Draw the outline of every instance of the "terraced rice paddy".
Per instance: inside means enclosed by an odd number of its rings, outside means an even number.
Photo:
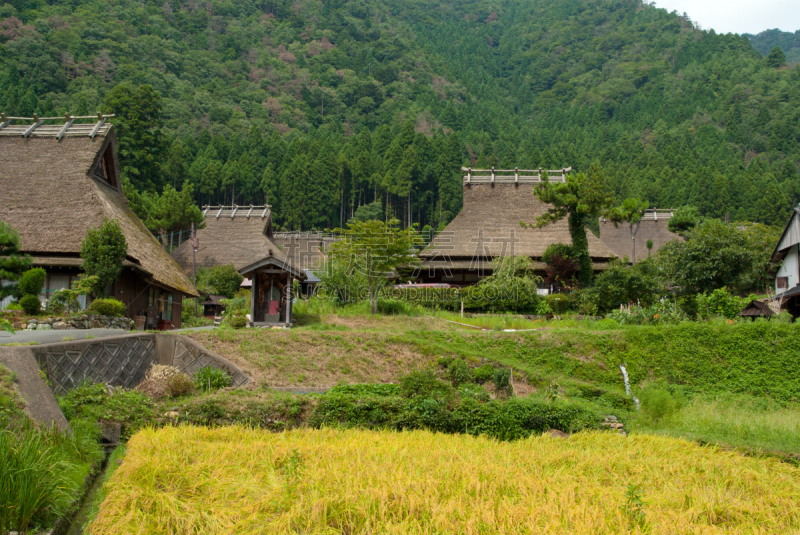
[[[303,533],[326,534],[406,533],[419,534],[448,533],[482,534],[491,533],[800,533],[800,469],[771,459],[757,459],[668,437],[641,435],[625,437],[609,433],[580,433],[565,440],[543,436],[511,443],[463,435],[445,435],[422,432],[393,433],[352,430],[300,430],[277,434],[239,427],[210,429],[185,426],[143,431],[131,438],[124,462],[109,481],[109,492],[91,529],[92,534],[225,534]]]

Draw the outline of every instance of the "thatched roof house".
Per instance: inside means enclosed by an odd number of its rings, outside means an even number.
[[[196,230],[199,246],[194,256],[196,269],[232,264],[237,270],[270,256],[280,263],[292,264],[292,260],[274,239],[270,206],[208,206],[203,209],[205,228]],[[173,251],[172,256],[185,272],[191,276],[193,267],[192,243],[189,239]]]
[[[68,286],[80,273],[83,262],[79,255],[81,244],[89,228],[100,226],[106,218],[118,220],[128,245],[123,274],[114,286],[114,297],[128,304],[128,315],[141,314],[147,307],[159,312],[159,319],[177,326],[180,322],[181,296],[196,296],[197,292],[190,280],[131,210],[122,193],[116,153],[116,140],[113,127],[102,116],[95,124],[76,124],[73,117],[64,124],[44,125],[37,121],[25,125],[0,124],[0,219],[9,222],[19,233],[23,250],[32,256],[34,265],[44,267],[48,273],[45,292],[49,293]]]
[[[194,255],[195,269],[231,264],[252,282],[251,318],[254,325],[289,325],[293,322],[291,316],[292,284],[294,280],[302,281],[306,279],[305,273],[293,263],[293,256],[289,254],[275,242],[271,215],[270,206],[217,206],[204,208],[205,228],[197,230],[198,248]],[[174,258],[187,274],[191,274],[193,269],[193,245],[191,240],[181,244],[172,254]]]
[[[674,212],[674,210],[648,209],[639,223],[638,230],[635,230],[635,254],[637,262],[646,259],[649,254],[654,254],[667,243],[673,240],[684,240],[681,236],[670,231],[667,225]],[[602,218],[599,223],[600,229],[599,239],[612,250],[617,257],[622,258],[627,257],[633,261],[633,244],[629,225],[623,222],[615,226],[614,222]],[[648,240],[652,240],[653,245],[652,250],[648,251],[646,244]]]
[[[542,255],[549,245],[555,243],[571,244],[567,220],[562,220],[541,228],[523,228],[519,222],[534,223],[537,217],[546,213],[548,206],[533,195],[532,187],[540,182],[540,173],[547,173],[551,182],[563,182],[569,169],[554,171],[509,171],[464,169],[468,173],[463,179],[463,210],[432,241],[419,255],[423,265],[420,275],[422,282],[443,282],[455,284],[470,284],[491,273],[491,259],[504,256],[526,256],[533,259],[536,270],[544,270]],[[596,270],[604,269],[614,253],[591,232],[587,232],[590,256]]]

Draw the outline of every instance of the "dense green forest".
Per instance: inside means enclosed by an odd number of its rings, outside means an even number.
[[[800,198],[800,66],[787,66],[780,56],[763,57],[745,37],[698,30],[688,18],[634,0],[459,0],[450,2],[410,0],[210,0],[133,1],[129,0],[12,0],[0,7],[0,110],[17,115],[113,111],[120,141],[120,159],[138,210],[146,215],[162,194],[175,198],[173,187],[201,203],[273,204],[277,225],[292,229],[333,227],[348,219],[358,207],[376,201],[403,221],[438,226],[452,218],[461,207],[460,165],[584,169],[597,162],[617,200],[636,195],[657,207],[695,206],[706,216],[780,224]]]
[[[786,32],[776,29],[770,29],[762,32],[756,35],[744,34],[749,40],[755,49],[766,57],[776,46],[782,49],[786,57],[787,63],[791,65],[800,63],[800,29],[795,32]]]

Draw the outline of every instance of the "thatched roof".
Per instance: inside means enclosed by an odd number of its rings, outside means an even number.
[[[757,300],[753,300],[737,315],[744,317],[766,317],[774,315],[775,313],[766,303]]]
[[[546,248],[553,243],[571,243],[567,220],[562,220],[541,228],[523,228],[519,222],[535,223],[536,217],[546,213],[548,206],[535,197],[531,183],[464,184],[463,197],[463,209],[444,230],[437,235],[429,246],[420,253],[420,259],[429,259],[446,257],[453,258],[492,257],[514,255],[540,259]],[[606,261],[615,254],[591,232],[587,232],[590,256],[595,260]]]
[[[649,211],[640,223],[636,235],[636,262],[648,258],[648,252],[646,244],[648,240],[653,240],[653,247],[650,254],[654,254],[668,242],[676,239],[683,241],[683,237],[670,231],[667,226],[671,213],[660,214],[656,212]],[[600,240],[606,245],[620,258],[632,256],[632,242],[630,228],[627,223],[619,223],[617,227],[612,221],[600,219]]]
[[[199,246],[195,259],[197,269],[232,264],[239,270],[267,257],[272,257],[281,262],[292,265],[291,260],[281,248],[272,238],[272,226],[271,213],[268,206],[248,207],[212,207],[205,209],[205,228],[197,231]],[[186,273],[192,273],[192,241],[183,242],[171,255]]]
[[[309,269],[317,269],[324,263],[325,257],[325,252],[330,245],[339,239],[339,237],[330,233],[314,232],[279,232],[274,234],[273,241],[280,245],[286,255],[291,257],[292,263],[297,267],[304,270]]]
[[[211,294],[203,301],[198,304],[203,305],[223,306],[221,302],[222,299],[225,299],[225,296],[215,295]]]
[[[60,140],[43,126],[27,138],[17,134],[9,135],[9,126],[0,132],[0,162],[0,219],[9,222],[19,233],[23,251],[43,260],[42,265],[74,265],[88,229],[100,226],[105,218],[118,220],[128,243],[127,265],[134,266],[159,285],[186,295],[198,295],[192,283],[127,205],[119,184],[115,134],[110,124],[98,129],[94,138],[80,129],[69,132]],[[99,177],[101,168],[106,179]],[[62,256],[64,263],[57,261]]]

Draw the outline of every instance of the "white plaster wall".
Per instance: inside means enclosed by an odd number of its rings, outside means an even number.
[[[795,245],[790,248],[781,265],[776,275],[775,286],[776,293],[780,291],[777,286],[777,277],[788,277],[788,289],[790,289],[797,285],[800,281],[798,277],[798,266],[800,259],[798,256],[798,246]]]

